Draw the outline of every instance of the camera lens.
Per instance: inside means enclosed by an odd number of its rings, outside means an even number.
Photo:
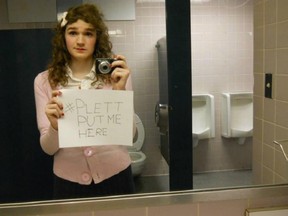
[[[104,74],[110,73],[111,71],[110,63],[107,61],[103,61],[99,64],[98,68],[101,73]]]

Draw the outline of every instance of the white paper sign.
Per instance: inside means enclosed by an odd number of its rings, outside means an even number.
[[[93,146],[100,145],[121,145],[132,146],[133,142],[133,119],[134,115],[133,102],[133,91],[93,90],[65,90],[61,89],[62,95],[58,98],[63,104],[64,116],[58,120],[59,142],[60,148],[71,147]]]

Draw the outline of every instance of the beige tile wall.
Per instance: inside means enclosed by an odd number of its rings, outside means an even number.
[[[248,137],[244,145],[239,145],[236,138],[223,138],[221,135],[221,93],[226,92],[230,92],[253,91],[253,6],[252,1],[246,1],[240,0],[230,1],[214,0],[209,2],[198,4],[192,2],[191,7],[192,69],[192,93],[209,93],[215,96],[215,115],[216,131],[215,138],[207,140],[200,140],[198,145],[194,150],[194,172],[199,172],[220,170],[247,169],[252,168],[252,139]],[[257,59],[258,63],[261,60]]]
[[[140,1],[136,3],[136,21],[111,21],[107,22],[108,26],[110,30],[121,30],[123,35],[111,37],[115,53],[119,53],[125,55],[131,69],[133,82],[135,111],[139,116],[144,124],[146,136],[142,150],[147,156],[145,168],[142,175],[160,175],[169,173],[167,164],[160,152],[160,135],[154,120],[154,114],[155,106],[158,101],[159,95],[158,56],[156,47],[155,46],[158,40],[166,34],[165,11],[164,2],[154,1]]]
[[[254,77],[255,81],[254,86],[254,127],[257,132],[254,137],[253,146],[253,162],[254,180],[256,184],[287,183],[288,179],[288,164],[283,155],[280,148],[273,143],[274,140],[279,140],[288,139],[288,84],[288,76],[287,72],[288,56],[288,17],[287,13],[288,7],[288,1],[284,0],[256,0],[254,6],[254,33],[255,31],[254,56],[255,60],[254,65]],[[264,98],[264,87],[265,73],[272,73],[273,78],[272,99]],[[284,144],[284,148],[288,153],[288,141]]]

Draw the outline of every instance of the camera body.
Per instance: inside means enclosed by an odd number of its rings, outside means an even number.
[[[96,74],[103,74],[103,75],[107,74],[111,74],[113,72],[114,68],[111,67],[111,64],[115,61],[117,60],[113,58],[96,58]]]

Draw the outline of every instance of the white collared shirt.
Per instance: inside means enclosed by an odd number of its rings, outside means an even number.
[[[95,82],[96,78],[95,64],[94,62],[93,66],[88,74],[85,75],[84,78],[80,79],[73,76],[73,74],[72,70],[67,63],[67,72],[68,82],[66,86],[61,88],[70,89],[76,89],[74,88],[83,89],[102,89],[104,84],[102,80],[99,80]]]

